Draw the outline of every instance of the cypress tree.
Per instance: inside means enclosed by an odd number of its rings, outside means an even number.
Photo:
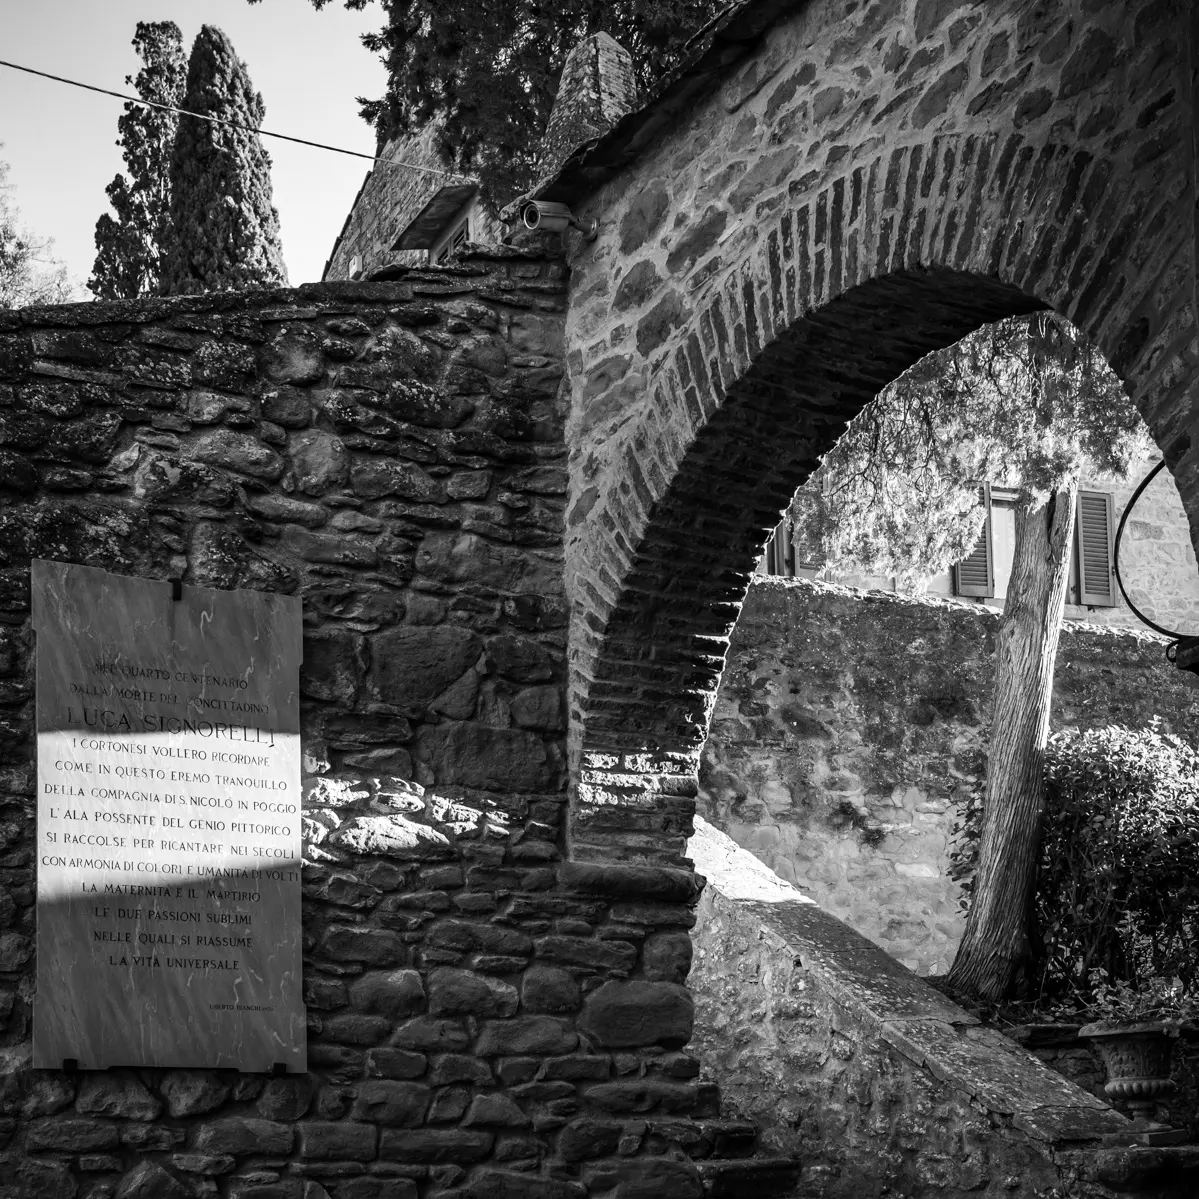
[[[235,123],[221,124],[181,114],[170,164],[171,230],[162,270],[161,293],[167,295],[274,285],[287,282],[279,236],[278,214],[271,201],[270,160],[253,128],[261,126],[265,109],[228,37],[214,26],[204,25],[195,40],[189,60],[183,109]]]
[[[117,124],[127,174],[118,173],[105,190],[116,216],[104,212],[97,221],[95,236],[97,254],[88,286],[100,299],[128,299],[160,291],[160,262],[170,227],[169,167],[177,126],[177,113],[128,102]],[[132,43],[144,63],[136,78],[125,77],[144,100],[179,106],[183,93],[186,63],[179,26],[171,22],[138,22]]]

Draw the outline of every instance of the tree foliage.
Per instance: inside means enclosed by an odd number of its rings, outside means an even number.
[[[170,238],[162,260],[160,289],[163,294],[184,294],[287,283],[279,236],[278,215],[271,201],[270,160],[258,134],[249,130],[261,126],[265,109],[228,37],[216,27],[205,25],[195,39],[189,60],[182,108],[219,119],[215,121],[180,114],[170,162]]]
[[[892,575],[907,588],[965,558],[978,540],[984,519],[978,491],[982,481],[1017,489],[1022,501],[1040,504],[1082,471],[1124,475],[1137,455],[1149,447],[1148,435],[1120,384],[1098,351],[1067,323],[1045,313],[986,326],[944,350],[926,356],[881,393],[850,425],[808,486],[798,493],[790,514],[798,541],[828,558],[832,572]]]
[[[169,168],[178,121],[177,113],[128,102],[117,124],[126,173],[118,173],[105,189],[116,218],[106,212],[98,219],[95,232],[97,254],[88,286],[99,299],[125,299],[158,294],[160,287],[160,265],[170,232]],[[125,77],[145,101],[178,106],[183,98],[186,62],[181,33],[175,22],[138,22],[132,44],[144,64],[136,77]]]
[[[1094,1003],[1097,988],[1125,985],[1140,993],[1156,979],[1178,979],[1185,990],[1199,994],[1199,755],[1192,747],[1154,721],[1144,730],[1115,726],[1089,730],[1063,729],[1049,738],[1046,755],[1045,805],[1035,902],[1037,936],[1041,949],[1033,995],[1041,1003],[1063,1002],[1087,1008]],[[962,885],[962,910],[970,911],[982,811],[981,796],[973,791],[963,809],[951,855],[950,875]]]
[[[52,240],[35,235],[22,225],[19,211],[11,199],[12,185],[7,182],[9,168],[7,163],[0,161],[0,310],[32,305],[64,303],[74,298],[75,289],[68,279],[66,267],[52,256]]]
[[[1043,830],[1037,912],[1047,950],[1046,974],[1063,989],[1083,986],[1097,967],[1109,976],[1141,987],[1155,977],[1178,977],[1189,990],[1199,985],[1199,756],[1193,747],[1155,725],[1147,729],[1107,728],[1087,731],[1063,730],[1051,738],[1046,767],[1046,822]]]
[[[378,53],[388,72],[388,92],[382,99],[359,99],[362,115],[375,126],[380,144],[392,137],[418,130],[435,117],[443,118],[441,137],[448,156],[460,170],[478,173],[489,198],[501,205],[532,185],[539,144],[555,98],[558,79],[570,49],[583,37],[602,30],[629,50],[642,91],[681,60],[684,44],[721,6],[717,0],[563,0],[552,5],[530,0],[499,4],[491,0],[379,0],[386,17],[383,29],[362,39],[369,49]],[[346,8],[363,9],[370,0],[345,0]],[[331,0],[311,0],[317,9]]]

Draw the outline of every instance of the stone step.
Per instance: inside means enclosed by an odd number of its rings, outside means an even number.
[[[754,1124],[746,1121],[728,1118],[698,1121],[702,1136],[698,1143],[688,1146],[687,1151],[692,1158],[741,1159],[752,1157],[757,1147],[758,1129]]]
[[[745,1159],[703,1159],[695,1163],[703,1182],[705,1199],[787,1199],[794,1193],[799,1180],[800,1163],[794,1159],[781,1157],[773,1158],[760,1157]]]
[[[690,1113],[692,1119],[701,1120],[710,1118],[717,1119],[721,1117],[721,1095],[719,1085],[712,1081],[701,1080],[697,1086],[697,1095],[696,1102]]]
[[[692,1159],[742,1159],[753,1156],[757,1148],[758,1128],[746,1121],[729,1118],[701,1119],[684,1118],[653,1120],[648,1127],[653,1136],[672,1143]]]

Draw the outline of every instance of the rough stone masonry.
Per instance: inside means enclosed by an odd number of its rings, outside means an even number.
[[[692,1002],[684,987],[696,880],[684,871],[639,881],[560,863],[565,780],[564,651],[567,617],[560,558],[566,471],[561,390],[564,268],[534,255],[501,251],[446,271],[410,274],[402,283],[319,285],[288,291],[32,310],[0,316],[0,710],[4,733],[0,760],[0,1011],[0,1196],[144,1199],[213,1195],[250,1199],[532,1195],[565,1199],[645,1171],[663,1183],[695,1169],[660,1160],[668,1143],[635,1114],[657,1104],[682,1113],[702,1106],[694,1061],[678,1051],[690,1035]],[[280,590],[304,597],[303,736],[305,780],[304,953],[311,1073],[277,1080],[209,1071],[126,1071],[78,1075],[28,1069],[32,969],[34,787],[28,565],[34,555],[208,586]]]
[[[689,1052],[695,1005],[686,985],[701,881],[691,869],[563,860],[566,791],[564,702],[567,610],[560,557],[565,484],[562,395],[563,265],[527,252],[499,251],[389,284],[316,285],[288,291],[30,310],[0,316],[0,416],[6,501],[0,512],[0,837],[0,1197],[17,1199],[678,1199],[786,1192],[797,1170],[790,1161],[752,1163],[753,1125],[719,1119],[719,1095]],[[301,723],[304,749],[303,994],[309,1021],[309,1073],[275,1078],[212,1070],[35,1071],[29,1068],[35,862],[29,561],[34,555],[211,586],[287,590],[306,601]],[[1062,1147],[1118,1131],[1123,1121],[1087,1095],[1071,1092],[1022,1131],[1002,1102],[980,1122],[948,1096],[946,1139],[980,1138],[998,1195],[1018,1162],[1080,1197],[1110,1199],[1102,1170],[1079,1168]],[[924,1064],[919,995],[904,1008],[921,1086],[889,1093],[887,1121],[865,1117],[856,1135],[888,1162],[942,1076]],[[836,1133],[813,1126],[809,1195],[845,1193]],[[890,1070],[890,1042],[862,1039],[858,1070]],[[837,990],[813,995],[823,1027],[842,1027]],[[853,977],[861,963],[822,949],[828,977]],[[916,1177],[934,1166],[908,1147]]]
[[[0,316],[1,510],[0,1011],[0,1196],[63,1199],[415,1199],[699,1199],[705,1159],[730,1138],[706,1123],[716,1100],[691,1054],[690,929],[700,885],[683,848],[693,822],[696,767],[728,639],[757,552],[790,494],[845,420],[899,369],[985,320],[1054,304],[1090,334],[1129,384],[1196,517],[1190,402],[1195,377],[1192,25],[1182,2],[879,0],[866,4],[743,0],[702,32],[691,60],[653,102],[564,164],[543,193],[600,220],[599,240],[561,260],[506,250],[393,282],[19,312]],[[27,1069],[32,899],[28,561],[34,554],[152,577],[291,591],[306,600],[303,730],[306,750],[305,997],[311,1019],[310,1075],[269,1079],[202,1071],[71,1073]],[[1090,1198],[1145,1183],[1145,1153],[1122,1174],[1081,1173],[1053,1156],[1063,1141],[1091,1143],[1117,1116],[1070,1102],[1035,1133],[1001,1109],[985,1122],[993,1195],[1007,1184],[1002,1162],[1031,1154],[1060,1191]],[[854,1115],[882,1155],[891,1149],[863,1094]],[[936,1077],[912,1036],[893,1028],[923,1079]]]

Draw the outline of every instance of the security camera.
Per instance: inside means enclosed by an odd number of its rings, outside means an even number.
[[[586,240],[593,240],[597,235],[597,223],[595,218],[588,218],[584,221],[576,217],[567,205],[561,203],[539,200],[530,200],[523,205],[521,211],[521,219],[527,229],[551,232],[565,232],[570,226],[582,232]]]

